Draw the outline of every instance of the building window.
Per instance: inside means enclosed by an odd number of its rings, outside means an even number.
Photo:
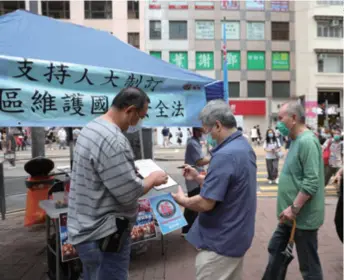
[[[222,11],[223,10],[238,10],[239,8],[239,2],[241,1],[235,0],[222,0],[220,5]]]
[[[285,1],[285,0],[284,1],[272,0],[271,3],[271,10],[277,12],[287,12],[289,9],[289,1]]]
[[[239,40],[240,38],[240,22],[238,21],[222,21],[221,24],[221,37],[223,40],[223,34],[222,29],[223,31],[223,25],[225,25],[226,39],[229,40]]]
[[[128,19],[139,19],[139,1],[128,1],[127,4]]]
[[[137,32],[133,33],[128,33],[128,44],[129,44],[139,49],[140,47],[140,38],[139,33],[135,33]]]
[[[200,40],[208,39],[213,40],[214,38],[215,29],[214,25],[214,21],[197,21],[195,22],[196,32],[196,39],[202,39]]]
[[[265,36],[265,26],[264,22],[247,22],[247,39],[250,40],[264,40]]]
[[[335,5],[342,6],[343,4],[343,0],[317,0],[317,4],[320,5],[332,5],[337,6]]]
[[[213,70],[214,68],[214,53],[212,52],[196,52],[196,70]]]
[[[336,20],[317,21],[317,36],[320,37],[326,37],[339,38],[343,38],[343,22],[344,21],[335,19]]]
[[[188,9],[188,2],[186,1],[173,1],[169,2],[169,6],[168,4],[169,9],[176,10],[183,10]]]
[[[0,15],[3,15],[14,11],[18,9],[25,9],[25,1],[0,1]]]
[[[264,10],[265,8],[265,1],[263,0],[258,1],[256,0],[246,0],[245,3],[246,1],[246,6],[247,10]]]
[[[272,70],[289,70],[290,67],[290,63],[289,52],[272,52]]]
[[[272,84],[272,97],[277,98],[289,98],[290,96],[290,82],[288,81],[273,81]]]
[[[264,98],[265,96],[265,81],[248,81],[248,97],[251,98]]]
[[[318,72],[325,73],[343,73],[343,54],[342,54],[321,53],[317,55],[318,65]]]
[[[42,1],[41,3],[42,9],[42,13],[45,17],[46,16],[58,19],[70,19],[70,2],[68,1]]]
[[[185,69],[188,69],[188,52],[170,52],[169,57],[169,62],[178,66]]]
[[[265,70],[265,52],[260,51],[256,52],[252,52],[248,51],[247,54],[247,70]]]
[[[169,24],[169,38],[172,39],[187,39],[187,21],[170,21]]]
[[[227,50],[227,70],[240,70],[241,68],[241,56],[240,51],[232,51]],[[221,54],[221,62],[223,58],[223,51]]]
[[[150,39],[159,40],[161,39],[161,21],[150,21]]]
[[[150,51],[150,55],[157,58],[161,59],[162,57],[162,52],[160,51]]]
[[[232,98],[240,97],[240,82],[230,82],[229,81],[228,86],[229,97]]]
[[[112,1],[87,1],[87,0],[84,2],[85,14],[85,18],[88,19],[112,19]]]
[[[272,22],[271,25],[272,34],[271,35],[272,40],[287,41],[289,40],[289,23],[287,22]]]

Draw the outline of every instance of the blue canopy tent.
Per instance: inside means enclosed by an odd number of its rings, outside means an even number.
[[[37,15],[26,11],[18,10],[0,17],[0,55],[44,60],[49,61],[58,61],[77,64],[111,68],[131,72],[143,73],[149,75],[159,76],[163,74],[166,77],[173,79],[205,83],[210,85],[205,87],[207,98],[209,100],[223,96],[223,91],[222,86],[215,80],[181,68],[151,56],[123,42],[109,33],[78,25],[59,21],[48,17]],[[2,65],[0,60],[0,75],[4,73],[6,65]]]

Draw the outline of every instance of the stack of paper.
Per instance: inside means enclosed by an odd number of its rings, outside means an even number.
[[[151,173],[155,171],[163,171],[163,169],[158,166],[152,159],[142,159],[144,160],[139,160],[135,161],[135,165],[138,169],[138,173],[144,178],[148,176]],[[167,183],[157,187],[155,187],[156,190],[160,190],[163,189],[177,185],[177,184],[169,175],[168,177],[168,181]]]

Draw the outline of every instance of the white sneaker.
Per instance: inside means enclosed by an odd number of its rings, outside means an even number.
[[[278,186],[279,182],[279,178],[278,177],[275,181],[275,182]]]
[[[267,182],[271,185],[273,182],[274,181],[270,180]]]

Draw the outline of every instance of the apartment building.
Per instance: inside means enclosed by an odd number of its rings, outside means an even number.
[[[25,9],[32,12],[57,19],[64,21],[82,25],[111,33],[121,40],[130,44],[138,48],[143,48],[144,44],[144,20],[144,2],[134,1],[89,1],[85,0],[55,1],[9,1],[0,1],[0,15],[20,9]]]
[[[339,0],[335,1],[331,0],[299,1],[295,2],[295,26],[297,27],[295,31],[296,47],[296,94],[304,97],[307,116],[307,122],[314,127],[326,125],[326,118],[330,125],[337,124],[343,125],[343,46],[344,42],[343,37],[343,12],[344,10],[343,1]]]
[[[179,66],[216,79],[223,80],[222,57],[222,24],[226,27],[228,71],[230,104],[235,114],[243,116],[245,129],[249,129],[258,123],[264,130],[276,116],[279,106],[295,93],[295,68],[294,1],[266,1],[258,0],[236,1],[227,0],[223,1],[166,1],[152,0],[145,7],[145,50],[152,55]]]

